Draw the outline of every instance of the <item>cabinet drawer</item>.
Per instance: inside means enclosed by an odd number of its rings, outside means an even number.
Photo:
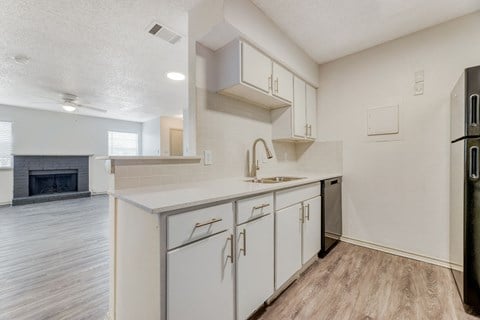
[[[273,192],[268,194],[263,195],[256,197],[254,197],[237,201],[237,224],[241,224],[248,221],[260,216],[273,212]]]
[[[180,214],[169,216],[167,219],[167,249],[172,249],[209,236],[216,233],[229,229],[233,227],[233,207],[231,203],[230,203],[209,207]]]
[[[278,210],[292,205],[315,197],[320,195],[321,191],[320,182],[307,185],[279,191],[276,194],[276,210]]]

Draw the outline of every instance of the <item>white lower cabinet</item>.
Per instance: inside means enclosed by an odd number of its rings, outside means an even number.
[[[304,207],[303,240],[303,248],[302,263],[306,263],[320,251],[321,247],[321,196],[303,202]]]
[[[318,254],[321,248],[321,205],[320,184],[312,184],[306,186],[295,188],[285,190],[277,193],[276,202],[276,207],[283,208],[275,212],[276,225],[275,244],[275,268],[276,272],[275,281],[275,289],[279,289],[309,261]]]
[[[273,212],[263,217],[238,226],[236,235],[237,243],[237,293],[236,297],[237,303],[237,320],[245,320],[270,297],[274,291],[274,229]]]
[[[167,253],[167,320],[174,320],[199,319],[224,320],[234,319],[234,262],[230,255],[234,253],[232,249],[234,238],[230,229],[221,233],[174,250]]]
[[[167,248],[172,248],[166,255],[167,282],[166,287],[166,310],[167,320],[205,319],[214,320],[245,320],[250,316],[308,262],[321,250],[321,206],[320,183],[313,183],[276,192],[276,196],[272,193],[236,201],[236,226],[233,219],[232,203],[223,204],[167,217]],[[274,204],[279,210],[273,211]]]
[[[280,288],[285,282],[301,268],[302,264],[302,224],[301,220],[302,214],[302,208],[300,204],[297,204],[278,211],[275,213],[276,223],[276,232],[275,243],[276,251],[275,265],[276,269],[275,286],[276,289]]]

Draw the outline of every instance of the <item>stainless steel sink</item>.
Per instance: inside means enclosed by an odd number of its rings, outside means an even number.
[[[270,184],[277,183],[292,181],[296,180],[305,179],[305,177],[292,177],[280,176],[276,176],[274,177],[258,178],[246,180],[247,182],[258,183]]]

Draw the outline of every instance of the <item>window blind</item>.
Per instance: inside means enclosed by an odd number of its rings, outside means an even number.
[[[12,167],[12,122],[4,122],[0,121],[0,168],[8,168]]]
[[[138,134],[134,133],[117,132],[109,131],[108,134],[108,154],[111,156],[134,156],[138,155],[139,151]]]

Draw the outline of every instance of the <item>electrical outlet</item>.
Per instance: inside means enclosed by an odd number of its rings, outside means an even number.
[[[213,159],[212,152],[209,150],[205,150],[204,153],[204,165],[207,166],[208,166],[213,164]]]

